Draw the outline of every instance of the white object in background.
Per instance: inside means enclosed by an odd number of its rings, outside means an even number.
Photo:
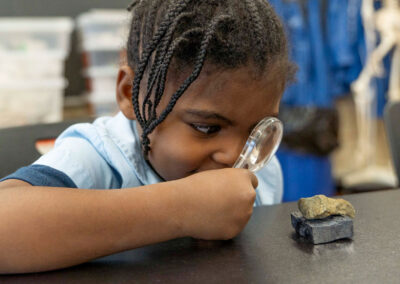
[[[107,92],[93,92],[89,94],[88,99],[89,102],[92,109],[93,114],[95,117],[106,116],[112,116],[116,114],[119,110],[116,100],[115,95],[115,90],[113,93]]]
[[[63,108],[63,91],[67,84],[63,76],[64,62],[70,50],[70,36],[74,27],[74,21],[70,18],[65,17],[25,18],[13,17],[15,18],[0,18],[0,127],[8,127],[39,123],[56,122],[62,120]]]
[[[73,20],[65,17],[49,18],[16,18],[0,18],[0,80],[18,79],[23,80],[35,78],[40,79],[59,78],[63,76],[64,66],[64,61],[68,54],[70,49],[70,36],[74,26]]]
[[[125,47],[128,36],[131,13],[125,10],[100,9],[96,9],[80,15],[77,20],[77,24],[81,40],[82,51],[115,50],[120,50]]]
[[[85,67],[87,68],[84,72],[85,77],[91,82],[91,93],[88,94],[88,100],[95,116],[112,115],[118,111],[115,95],[116,89],[116,81],[118,73],[118,68],[120,64],[121,52],[125,47],[128,36],[131,13],[125,10],[92,10],[79,16],[77,20],[77,25],[80,38],[81,49],[87,61]]]
[[[119,67],[120,63],[120,56],[122,48],[115,50],[93,50],[86,52],[86,54],[88,61],[88,65],[91,67],[115,67],[113,68]]]
[[[91,67],[85,70],[84,74],[90,82],[91,87],[91,91],[88,95],[88,101],[92,107],[93,113],[96,117],[107,115],[114,115],[118,111],[118,107],[116,101],[116,84],[118,72],[118,68],[110,66],[105,66],[103,67]]]
[[[367,43],[368,50],[367,59],[365,66],[357,80],[353,82],[352,87],[356,108],[358,135],[355,164],[357,169],[343,178],[342,182],[345,187],[355,187],[370,184],[380,185],[382,187],[396,187],[397,181],[394,173],[392,170],[375,165],[376,147],[376,125],[374,119],[376,116],[376,94],[371,84],[372,77],[382,76],[384,72],[383,61],[384,57],[395,47],[395,51],[392,61],[392,70],[389,89],[389,100],[400,100],[400,66],[400,8],[397,0],[385,0],[382,8],[375,12],[372,0],[363,0],[363,12],[368,11],[363,14],[363,21],[366,28],[366,38],[375,41]],[[375,40],[375,33],[377,30],[380,34],[381,40],[380,44],[373,49],[370,47],[376,45]],[[375,30],[370,28],[375,26]]]
[[[16,17],[12,18],[0,18],[0,55],[15,56],[28,55],[46,52],[54,52],[63,54],[65,56],[69,53],[70,47],[70,35],[74,27],[74,23],[72,19],[66,17],[52,18],[21,18]]]
[[[95,93],[110,93],[115,100],[116,84],[118,72],[118,67],[104,66],[106,67],[91,67],[87,69],[84,73],[86,77],[90,80],[91,84],[91,91]]]
[[[61,121],[63,113],[63,91],[67,84],[65,79],[44,80],[4,81],[0,81],[0,128],[11,127],[39,123],[48,123]]]
[[[42,52],[35,55],[24,55],[20,54],[19,56],[0,56],[0,80],[14,80],[17,78],[33,80],[31,79],[44,79],[42,78],[51,79],[64,77],[65,57],[62,53],[50,53]]]

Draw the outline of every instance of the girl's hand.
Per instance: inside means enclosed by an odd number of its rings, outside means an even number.
[[[184,235],[207,240],[226,240],[234,237],[241,232],[252,215],[254,202],[256,197],[255,189],[258,185],[258,181],[255,175],[248,170],[227,168],[228,169],[213,170],[202,172],[176,181],[178,185],[176,199],[178,197],[180,205],[177,212]]]

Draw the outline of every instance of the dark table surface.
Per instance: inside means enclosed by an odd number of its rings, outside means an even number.
[[[256,208],[250,222],[242,233],[232,241],[210,242],[199,241],[189,238],[179,239],[110,256],[68,269],[51,272],[17,276],[0,276],[0,283],[158,283],[330,283],[400,283],[400,190],[392,190],[379,192],[342,196],[353,204],[356,210],[356,217],[354,221],[354,240],[343,240],[328,244],[314,246],[298,239],[290,223],[290,213],[297,209],[297,205],[292,203]]]

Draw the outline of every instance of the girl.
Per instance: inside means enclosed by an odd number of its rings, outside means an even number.
[[[264,0],[140,0],[130,5],[133,15],[127,48],[128,64],[120,68],[116,87],[117,99],[121,112],[113,118],[100,118],[92,124],[78,124],[66,130],[57,140],[55,148],[32,165],[21,169],[0,182],[0,199],[4,205],[0,207],[0,273],[17,273],[42,271],[70,266],[113,253],[175,238],[187,236],[210,240],[233,238],[242,230],[251,216],[253,205],[280,203],[282,195],[282,180],[280,168],[276,158],[258,173],[258,179],[247,170],[231,168],[238,156],[252,128],[265,116],[277,116],[281,96],[294,69],[288,58],[286,40],[282,26],[270,5]]]

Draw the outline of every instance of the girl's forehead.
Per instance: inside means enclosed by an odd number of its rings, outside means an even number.
[[[172,112],[177,114],[193,108],[226,114],[229,116],[236,116],[236,112],[246,116],[246,112],[253,112],[261,119],[263,115],[273,115],[277,113],[279,106],[279,102],[283,91],[284,79],[278,77],[279,72],[267,72],[262,76],[254,77],[254,69],[245,66],[229,70],[215,67],[215,66],[205,65],[200,75],[188,88],[177,102]],[[168,74],[166,88],[159,107],[160,112],[167,107],[170,102],[172,96],[180,87],[187,77],[182,71],[180,77],[175,74]]]
[[[253,68],[246,67],[236,68],[237,69],[227,70],[218,69],[214,70],[205,70],[187,90],[188,94],[186,97],[189,98],[206,97],[213,101],[224,100],[228,98],[232,99],[236,97],[242,97],[242,99],[252,99],[252,94],[263,95],[272,99],[276,97],[280,98],[284,87],[284,79],[279,77],[279,72],[270,72],[263,74],[260,76],[255,76]]]
[[[252,79],[251,75],[244,70],[229,71],[213,73],[207,76],[200,76],[185,93],[179,101],[176,107],[181,110],[196,108],[203,110],[208,110],[232,115],[235,113],[244,115],[248,112],[254,112],[255,116],[271,115],[276,114],[279,103],[282,93],[282,87],[278,80],[271,80],[264,78],[257,80]]]

